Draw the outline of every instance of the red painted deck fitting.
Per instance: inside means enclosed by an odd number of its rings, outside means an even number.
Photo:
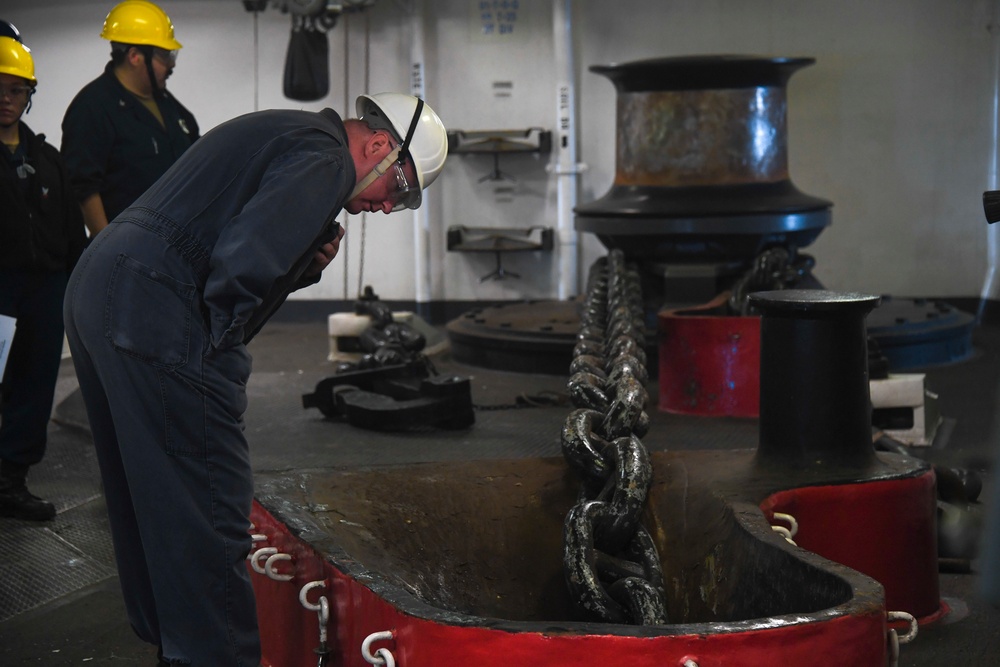
[[[909,478],[823,486],[812,486],[777,492],[760,504],[769,520],[777,512],[789,514],[796,519],[799,528],[794,540],[798,546],[868,575],[882,583],[886,591],[886,606],[888,611],[905,611],[920,620],[929,621],[941,614],[938,572],[935,475],[932,470],[924,474]]]
[[[729,293],[724,293],[706,304],[688,309],[663,311],[658,316],[659,342],[659,409],[670,413],[709,416],[758,417],[760,394],[759,368],[760,362],[760,317],[723,316],[715,314],[726,302]]]
[[[691,659],[700,667],[798,665],[817,667],[883,667],[888,659],[885,608],[880,599],[865,599],[852,604],[853,613],[831,610],[817,614],[780,616],[739,622],[671,625],[656,628],[583,623],[580,630],[568,631],[565,623],[523,623],[523,632],[500,620],[451,614],[453,623],[405,612],[389,600],[384,585],[373,578],[352,576],[289,533],[289,529],[255,502],[252,514],[256,532],[267,536],[267,544],[293,555],[296,575],[291,582],[276,582],[251,570],[257,601],[266,667],[303,667],[317,664],[313,649],[318,643],[318,615],[301,607],[297,593],[307,582],[322,579],[327,587],[309,595],[314,604],[322,593],[330,601],[329,642],[332,652],[330,666],[365,667],[360,648],[365,638],[374,632],[391,631],[394,639],[371,647],[389,649],[400,667],[436,667],[453,664],[471,664],[487,667],[544,664],[548,667],[577,667],[582,664],[598,664],[607,667],[683,667]]]

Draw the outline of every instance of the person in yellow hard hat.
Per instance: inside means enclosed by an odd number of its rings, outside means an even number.
[[[48,426],[63,348],[62,300],[69,275],[85,243],[81,216],[60,156],[41,133],[36,135],[21,119],[31,105],[37,82],[31,50],[5,32],[0,38],[0,224],[0,314],[16,319],[16,330],[8,352],[6,368],[0,370],[0,516],[39,521],[50,520],[56,515],[56,506],[29,493],[26,482],[28,470],[45,456]]]
[[[84,87],[71,102],[62,121],[62,150],[90,237],[94,236],[160,177],[199,136],[199,128],[192,113],[167,91],[166,82],[173,72],[181,45],[174,37],[174,28],[168,16],[155,4],[142,0],[125,0],[114,7],[106,17],[100,37],[111,42],[111,58],[102,75]]]
[[[246,346],[293,290],[315,282],[336,254],[344,231],[334,221],[341,210],[387,212],[420,207],[423,190],[440,175],[447,155],[447,132],[439,117],[423,100],[396,92],[360,96],[355,105],[360,118],[343,119],[334,111],[269,110],[239,116],[208,131],[170,170],[92,241],[71,278],[65,303],[67,334],[100,465],[120,581],[131,623],[141,638],[160,645],[165,663],[207,667],[259,664],[260,650],[255,604],[245,562],[252,541],[248,529],[254,485],[243,421],[251,359]]]

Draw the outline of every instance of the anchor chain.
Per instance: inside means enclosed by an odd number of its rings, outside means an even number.
[[[570,368],[568,391],[575,409],[565,421],[562,432],[562,451],[567,461],[583,482],[578,503],[567,514],[564,525],[564,565],[571,596],[583,610],[603,621],[647,625],[668,623],[660,558],[651,535],[639,521],[652,479],[652,466],[640,438],[648,432],[646,356],[643,347],[643,307],[637,270],[627,267],[621,250],[614,250],[591,265],[580,328]]]
[[[734,314],[745,316],[750,313],[748,298],[750,293],[758,291],[787,289],[796,285],[808,276],[815,264],[814,258],[809,255],[798,253],[794,247],[790,248],[776,246],[763,251],[755,257],[751,266],[735,283],[732,289],[728,304]]]

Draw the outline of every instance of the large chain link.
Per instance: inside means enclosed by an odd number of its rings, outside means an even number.
[[[581,323],[570,369],[569,394],[576,409],[568,416],[562,431],[563,456],[583,481],[579,501],[569,512],[564,523],[564,562],[568,587],[576,603],[587,613],[603,621],[647,625],[667,623],[663,577],[659,556],[653,538],[639,521],[653,476],[648,454],[640,439],[648,431],[646,358],[643,346],[643,307],[638,272],[626,265],[622,251],[614,250],[591,266]]]
[[[810,273],[815,264],[814,258],[809,255],[798,253],[796,249],[777,246],[763,251],[755,257],[749,269],[733,284],[728,304],[732,313],[743,316],[750,314],[748,298],[749,294],[758,291],[787,289],[796,285]]]

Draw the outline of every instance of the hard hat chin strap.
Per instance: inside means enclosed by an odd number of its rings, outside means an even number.
[[[351,201],[366,189],[377,179],[382,176],[397,159],[401,149],[398,145],[378,164],[374,168],[366,177],[359,182],[349,196],[347,201]]]
[[[151,87],[151,93],[154,99],[159,100],[164,97],[164,92],[159,88],[152,63],[154,56],[154,47],[150,45],[137,45],[137,47],[144,56],[145,63],[145,67]]]
[[[423,99],[416,98],[416,103],[415,110],[411,118],[411,121],[401,147],[402,151],[407,152],[412,139],[424,105]]]

